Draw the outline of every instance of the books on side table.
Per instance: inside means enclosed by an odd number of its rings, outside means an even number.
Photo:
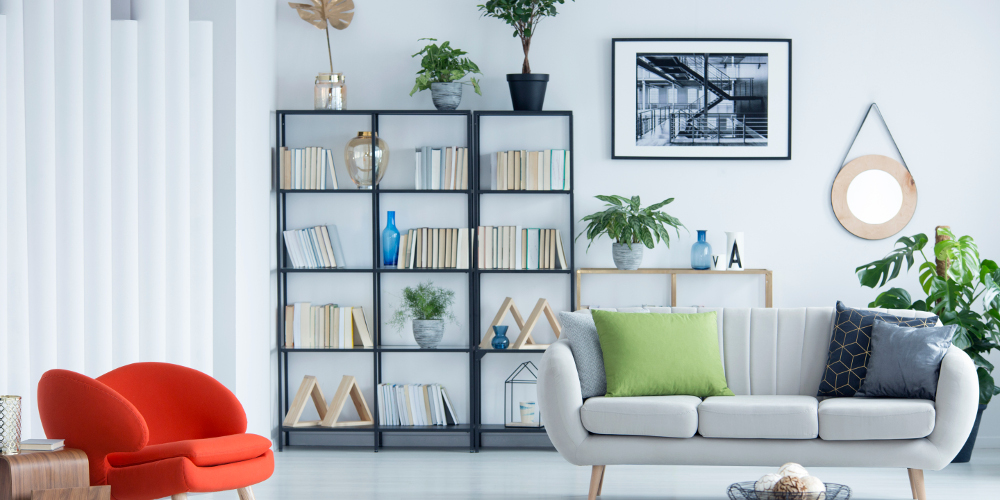
[[[521,228],[515,226],[478,226],[477,231],[477,261],[479,269],[539,270],[544,269],[569,269],[568,264],[559,229]]]
[[[404,231],[400,237],[400,242],[397,253],[397,269],[406,269],[437,268],[454,269],[469,269],[469,246],[471,242],[469,228],[417,228]]]
[[[335,225],[323,225],[304,229],[283,231],[283,237],[288,255],[294,268],[341,268],[346,267],[340,238]]]
[[[337,304],[313,305],[308,302],[299,302],[285,306],[284,347],[289,348],[322,349],[352,349],[356,347],[372,348],[373,344],[370,331],[367,326],[362,307],[342,307]]]
[[[468,153],[468,148],[459,147],[434,148],[430,147],[421,147],[415,149],[415,190],[467,190],[469,181],[468,170],[469,166]]]
[[[570,178],[571,166],[569,150],[549,149],[542,151],[509,150],[483,155],[482,164],[489,165],[490,190],[566,191],[571,187]]]
[[[378,416],[380,425],[395,426],[420,426],[455,425],[459,423],[457,415],[444,387],[439,384],[391,384],[383,383],[378,386],[378,399],[379,407]]]
[[[63,449],[65,445],[65,439],[29,439],[21,442],[20,447],[21,451],[57,451]]]
[[[281,189],[314,190],[339,189],[338,185],[332,151],[321,147],[311,147],[291,149],[283,146],[280,150],[279,167],[279,181]]]

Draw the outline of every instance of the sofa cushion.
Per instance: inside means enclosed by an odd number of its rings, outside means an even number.
[[[699,433],[704,437],[717,438],[796,439],[814,439],[818,436],[817,401],[813,396],[790,395],[743,395],[728,397],[710,397],[704,400],[698,408]]]
[[[559,312],[559,322],[564,336],[569,340],[580,381],[582,397],[586,399],[595,396],[603,396],[606,392],[606,378],[603,357],[595,324],[589,309],[576,312]]]
[[[112,453],[106,458],[112,467],[128,467],[180,457],[188,458],[197,467],[211,467],[249,460],[262,456],[271,448],[271,440],[254,434],[237,434],[212,438],[187,440],[148,446],[137,452],[125,453]]]
[[[587,400],[580,411],[583,425],[590,433],[601,434],[648,436],[679,438],[692,438],[698,429],[698,407],[702,400],[697,396],[647,396],[614,398],[604,397],[594,397]]]
[[[867,366],[871,349],[871,336],[874,323],[876,319],[906,327],[932,327],[939,321],[937,316],[919,318],[915,317],[906,318],[882,312],[849,308],[838,301],[836,307],[836,318],[832,335],[827,363],[819,388],[818,397],[853,397],[860,387],[867,374]]]
[[[820,437],[825,440],[872,440],[915,439],[928,436],[934,429],[936,416],[935,403],[929,400],[911,399],[843,398],[833,398],[821,402],[818,408]]]
[[[867,374],[855,397],[923,399],[935,400],[941,362],[952,343],[952,337],[957,327],[953,325],[919,328],[899,326],[876,320],[872,330],[871,356],[867,368]]]

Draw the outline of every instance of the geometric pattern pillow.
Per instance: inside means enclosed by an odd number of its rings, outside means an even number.
[[[937,316],[922,318],[905,318],[881,312],[854,309],[845,306],[838,300],[836,308],[836,318],[832,336],[827,364],[818,391],[818,397],[853,397],[859,390],[865,378],[871,350],[871,337],[875,319],[905,327],[928,327],[935,326],[938,320]]]

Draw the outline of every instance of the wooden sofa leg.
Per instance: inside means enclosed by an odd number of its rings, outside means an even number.
[[[926,495],[925,491],[923,469],[908,469],[908,473],[913,499],[918,500],[926,500]]]
[[[171,496],[171,500],[187,500],[187,493],[182,493],[174,495]]]
[[[592,474],[589,491],[588,500],[595,500],[601,493],[605,469],[605,465],[595,465],[592,469]]]

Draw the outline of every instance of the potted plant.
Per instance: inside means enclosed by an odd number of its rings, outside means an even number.
[[[557,16],[556,4],[563,4],[565,0],[489,0],[478,6],[483,16],[497,18],[514,28],[513,36],[520,38],[524,56],[521,74],[507,74],[511,97],[514,110],[541,111],[549,75],[531,72],[528,56],[532,37],[535,35],[538,23],[545,17]]]
[[[482,74],[476,64],[464,56],[467,52],[450,47],[450,42],[446,41],[439,46],[433,43],[427,45],[412,57],[422,56],[421,63],[421,70],[417,72],[415,84],[409,95],[411,96],[419,91],[430,89],[433,103],[438,110],[452,110],[457,108],[461,101],[463,85],[472,85],[477,94],[482,95],[479,83],[474,77],[470,77],[469,82],[462,82],[461,79],[470,74]],[[438,41],[433,38],[423,38],[418,40]]]
[[[914,254],[919,254],[923,261],[919,267],[919,281],[926,298],[914,301],[909,293],[901,288],[891,288],[879,294],[869,307],[918,310],[932,312],[938,316],[943,324],[956,326],[952,344],[962,349],[970,356],[977,367],[979,383],[979,407],[976,420],[966,444],[953,462],[969,462],[983,413],[992,397],[1000,393],[991,374],[994,366],[983,356],[1000,347],[1000,271],[996,262],[980,258],[977,245],[971,236],[956,238],[948,227],[938,227],[933,262],[922,251],[929,240],[925,234],[899,238],[896,243],[897,247],[883,258],[858,267],[856,273],[862,286],[874,289],[897,277],[905,262],[908,271],[914,263]]]
[[[314,97],[314,109],[344,109],[344,78],[342,74],[334,73],[332,61],[332,51],[330,42],[329,29],[331,25],[338,30],[344,30],[349,26],[353,18],[354,0],[310,0],[311,3],[295,3],[289,2],[289,6],[297,11],[301,19],[320,29],[325,30],[330,68],[330,73],[319,73],[315,80]]]
[[[679,228],[684,226],[678,219],[658,209],[672,202],[673,197],[641,209],[640,196],[628,198],[616,195],[596,195],[597,199],[604,201],[607,209],[587,216],[580,220],[588,222],[586,230],[578,235],[577,239],[585,234],[590,241],[588,251],[594,240],[604,233],[614,241],[612,248],[613,259],[617,268],[621,270],[636,270],[641,264],[644,246],[651,249],[662,240],[669,247],[669,232],[666,226],[673,227],[679,236]]]
[[[455,317],[449,310],[454,301],[454,291],[434,286],[432,282],[420,283],[416,288],[408,287],[403,288],[402,303],[392,316],[389,323],[402,331],[407,321],[411,321],[413,334],[417,343],[421,348],[428,349],[436,348],[443,336],[445,320],[455,321]]]

